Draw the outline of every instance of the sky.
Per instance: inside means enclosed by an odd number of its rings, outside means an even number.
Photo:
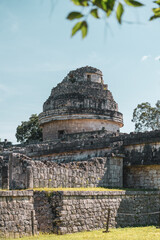
[[[141,2],[145,2],[146,6],[138,9],[134,9],[130,7],[125,7],[125,13],[123,17],[124,23],[120,26],[115,19],[115,12],[105,23],[104,19],[100,20],[96,20],[92,16],[88,18],[89,24],[89,30],[87,38],[82,40],[80,33],[71,38],[71,30],[75,22],[67,21],[66,17],[70,11],[81,11],[81,8],[77,7],[69,0],[0,0],[0,136],[1,140],[7,139],[11,142],[16,143],[15,135],[17,126],[21,124],[21,121],[27,121],[33,112],[39,114],[42,110],[43,104],[49,96],[52,88],[62,81],[69,71],[88,65],[100,69],[103,73],[104,82],[112,93],[115,100],[119,106],[119,111],[123,113],[124,121],[124,126],[120,131],[128,133],[134,131],[134,123],[131,122],[133,111],[137,104],[144,102],[150,102],[153,106],[160,97],[160,47],[159,43],[160,35],[160,20],[149,22],[148,19],[152,15],[151,8],[154,7],[150,0],[141,0]]]

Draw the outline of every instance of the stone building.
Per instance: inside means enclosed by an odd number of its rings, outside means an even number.
[[[0,188],[10,190],[0,192],[0,233],[4,236],[20,236],[32,234],[38,230],[43,231],[50,231],[58,233],[76,232],[78,231],[103,228],[105,224],[108,208],[111,208],[112,212],[110,226],[114,227],[119,226],[131,226],[157,224],[159,215],[148,217],[150,213],[159,211],[160,200],[160,192],[155,190],[160,190],[160,131],[147,132],[143,133],[121,133],[120,129],[123,125],[123,117],[122,113],[118,112],[118,105],[114,100],[112,94],[103,80],[102,72],[95,68],[87,66],[70,72],[61,83],[51,90],[51,94],[43,106],[43,111],[39,116],[39,121],[43,131],[43,142],[20,147],[2,145],[0,149]],[[11,190],[17,189],[50,188],[65,187],[63,188],[94,187],[131,188],[150,190],[142,192],[138,191],[108,192],[52,192],[49,196],[45,192],[15,191]],[[22,215],[27,224],[20,224]],[[3,214],[4,210],[9,212],[9,217]],[[18,217],[15,215],[15,208],[16,206]],[[18,221],[13,224],[14,217]],[[128,214],[132,214],[128,219]]]
[[[43,130],[43,137],[44,141],[48,140],[52,140],[55,138],[59,138],[65,134],[85,132],[90,132],[99,130],[104,129],[108,132],[115,132],[119,131],[119,128],[123,126],[123,118],[122,114],[118,110],[118,104],[114,100],[112,94],[108,89],[108,85],[104,84],[103,79],[102,72],[94,67],[86,67],[80,68],[74,71],[69,72],[62,82],[52,89],[51,94],[47,100],[44,104],[43,108],[43,112],[39,116],[40,124]]]
[[[95,68],[87,66],[69,72],[62,82],[52,89],[51,94],[43,106],[43,111],[39,116],[39,121],[43,131],[43,143],[32,144],[20,149],[13,148],[11,152],[1,150],[0,163],[0,187],[15,189],[38,187],[94,187],[98,186],[107,187],[123,187],[160,189],[160,131],[156,131],[143,133],[134,133],[126,134],[119,131],[123,124],[123,117],[122,113],[118,112],[118,105],[114,100],[112,94],[108,89],[108,85],[104,84],[102,72]]]

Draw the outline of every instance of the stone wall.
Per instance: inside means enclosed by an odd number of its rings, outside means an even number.
[[[4,157],[0,156],[0,190],[2,187],[2,170],[3,162],[3,158]]]
[[[124,172],[124,187],[130,188],[134,188],[151,189],[160,189],[160,165],[148,165],[142,166],[144,165],[140,165],[138,166],[129,166],[125,167]]]
[[[33,199],[33,191],[0,191],[0,237],[19,237],[32,235],[37,233],[37,231],[48,232],[53,232],[61,234],[105,228],[107,219],[108,209],[111,211],[110,216],[109,227],[121,227],[136,226],[157,225],[159,220],[159,215],[160,195],[160,191],[148,191],[144,192],[136,191],[87,191],[83,192],[79,191],[66,191],[46,192],[34,191],[34,202]]]
[[[106,157],[88,159],[88,161],[78,161],[66,163],[58,163],[47,161],[34,161],[27,157],[21,154],[15,154],[15,153],[10,156],[9,165],[9,177],[8,175],[10,189],[40,188],[47,187],[51,188],[62,187],[95,187],[99,186],[104,187],[122,187],[123,177],[123,161],[122,156],[109,155]]]
[[[54,231],[55,233],[62,234],[82,231],[86,231],[96,229],[105,228],[107,219],[108,209],[112,212],[110,214],[110,218],[109,227],[147,226],[146,225],[158,225],[159,214],[155,213],[159,211],[160,198],[160,192],[153,191],[149,192],[131,191],[130,192],[124,191],[112,191],[108,192],[106,191],[100,192],[84,191],[86,192],[76,191],[60,191],[58,192],[53,192],[48,195],[44,192],[35,192],[35,204],[41,203],[41,208],[39,207],[36,208],[36,214],[39,224],[39,230],[48,231]],[[40,222],[43,214],[43,221],[47,220],[42,226]],[[46,201],[48,196],[48,202]]]
[[[160,142],[154,142],[152,143],[145,143],[129,145],[124,147],[125,153],[124,163],[127,167],[127,165],[149,165],[160,164]]]
[[[16,153],[11,153],[9,159],[9,166],[8,164],[9,172],[9,188],[12,189],[21,189],[32,188],[33,186],[31,182],[33,182],[32,175],[32,167],[34,163],[30,158],[22,154]]]
[[[115,133],[109,134],[106,130],[102,130],[100,131],[86,132],[71,134],[64,135],[62,139],[42,143],[40,144],[32,144],[28,146],[27,147],[26,152],[27,156],[31,157],[32,159],[39,160],[48,160],[58,162],[66,162],[82,160],[86,160],[92,157],[96,157],[105,156],[107,152],[108,153],[112,151],[116,147],[123,144],[123,143],[119,136],[116,136],[120,134],[119,133]]]
[[[0,190],[1,188],[4,189],[9,189],[9,166],[8,168],[9,158],[10,152],[3,152],[2,154],[1,152],[0,159]]]
[[[40,161],[44,162],[47,161],[59,163],[68,163],[73,162],[86,161],[91,158],[100,157],[104,157],[108,155],[109,152],[110,154],[110,148],[101,148],[103,149],[93,150],[86,150],[74,151],[62,153],[58,153],[46,154],[39,156],[34,156],[31,158],[35,161]]]
[[[67,133],[80,132],[99,130],[105,127],[109,131],[118,132],[119,128],[123,126],[123,116],[118,110],[118,105],[114,100],[112,94],[108,89],[106,85],[104,85],[101,73],[97,73],[96,69],[86,67],[70,72],[64,80],[54,88],[52,89],[51,94],[43,106],[43,112],[39,116],[39,122],[43,132],[43,140],[52,140],[58,137],[59,134],[58,131],[63,131]],[[80,73],[81,69],[83,73]]]
[[[62,135],[70,133],[77,133],[87,131],[87,132],[90,131],[90,132],[103,129],[104,127],[106,131],[113,132],[117,132],[119,129],[119,124],[109,120],[100,119],[100,117],[98,116],[99,119],[93,119],[91,118],[96,118],[93,114],[93,116],[85,114],[83,117],[83,115],[79,116],[81,115],[76,116],[76,118],[82,118],[84,117],[89,119],[67,119],[67,115],[63,116],[66,118],[58,121],[56,120],[45,124],[44,127],[42,125],[43,131],[43,139],[44,141],[51,140],[62,137]],[[69,118],[71,118],[70,114],[69,116],[68,114]],[[56,117],[57,118],[58,118],[57,114]]]
[[[33,167],[33,187],[35,188],[42,187],[40,188],[47,187],[51,188],[60,187],[98,187],[96,186],[105,187],[122,187],[122,177],[123,162],[121,157],[111,156],[113,157],[95,158],[91,159],[87,161],[77,162],[62,164],[58,164],[51,162],[44,162],[35,161],[35,165]]]
[[[31,159],[24,157],[22,162],[15,153],[15,158],[10,163],[8,159],[9,153],[8,151],[5,155],[5,151],[0,158],[0,187],[7,189],[9,185],[8,180],[10,175],[10,183],[14,184],[9,188],[18,188],[14,186],[18,184],[19,188],[26,188],[36,186],[68,186],[67,184],[71,185],[70,183],[74,178],[74,174],[70,174],[67,168],[73,167],[71,163],[76,161],[79,170],[77,175],[79,179],[74,186],[81,186],[88,182],[92,185],[96,185],[96,181],[89,181],[97,178],[101,179],[103,172],[105,175],[105,169],[103,169],[99,175],[91,168],[91,177],[84,172],[84,169],[80,169],[79,166],[80,162],[90,161],[90,159],[101,157],[102,158],[106,158],[112,153],[116,156],[121,155],[121,161],[123,157],[124,167],[124,186],[140,188],[159,188],[159,182],[158,180],[159,174],[157,165],[160,165],[160,131],[156,131],[144,133],[137,133],[125,134],[115,133],[109,134],[105,130],[101,131],[98,131],[73,134],[68,134],[64,136],[61,139],[49,142],[45,142],[40,144],[32,144],[26,147],[26,153]],[[58,171],[56,172],[52,170],[56,168],[54,165],[50,166],[48,162],[56,162]],[[126,167],[131,167],[133,166],[140,166],[140,175],[136,170]],[[47,176],[52,175],[51,170],[56,177],[58,184],[52,184],[56,182],[56,178],[45,177],[47,171]],[[121,174],[115,163],[115,170],[113,166],[115,174]],[[151,165],[151,170],[146,170],[145,166]],[[79,180],[81,179],[80,174],[84,175],[84,182]],[[39,165],[35,165],[35,161],[39,161]],[[107,175],[110,170],[108,166],[107,171]],[[13,168],[15,171],[8,171]],[[120,180],[121,176],[116,175]],[[40,180],[40,175],[44,176]],[[68,177],[68,175],[73,175],[72,177]],[[66,164],[65,168],[62,163]]]
[[[29,236],[37,233],[37,222],[35,218],[35,214],[33,202],[33,191],[0,191],[0,238],[6,237],[15,238],[16,238],[24,236]]]
[[[42,191],[43,192],[35,191],[34,194],[34,202],[35,216],[37,221],[37,225],[38,231],[45,232],[53,232],[53,219],[55,218],[54,211],[54,210],[52,206],[52,199],[50,196],[50,192],[46,192]]]
[[[154,132],[139,133],[135,134],[131,134],[125,138],[123,142],[124,160],[124,177],[123,184],[124,182],[124,187],[132,188],[155,189],[160,189],[160,131],[152,131]]]

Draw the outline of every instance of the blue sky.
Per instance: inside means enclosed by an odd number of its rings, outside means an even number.
[[[148,18],[152,15],[151,10],[152,5],[150,0],[142,1],[149,5],[143,8],[134,10],[130,7],[127,8],[123,18],[126,22],[131,20],[132,24],[124,23],[121,27],[116,21],[114,17],[110,18],[105,25],[104,20],[96,20],[91,16],[89,19],[89,33],[86,39],[82,40],[79,34],[72,38],[70,37],[71,29],[74,23],[66,20],[67,14],[72,10],[80,10],[69,1],[71,0],[59,0],[55,1],[47,0],[0,0],[0,107],[0,137],[2,140],[6,138],[11,141],[16,142],[15,134],[17,126],[23,121],[28,120],[31,114],[35,113],[39,114],[42,110],[43,103],[49,96],[52,88],[56,86],[66,75],[70,70],[87,65],[99,68],[103,72],[104,80],[112,93],[114,98],[119,105],[119,111],[123,113],[124,117],[124,126],[121,131],[124,132],[129,132],[134,130],[134,125],[131,121],[133,110],[139,103],[149,101],[153,106],[160,97],[160,60],[159,62],[160,50],[159,42],[160,36],[160,20],[149,22]]]

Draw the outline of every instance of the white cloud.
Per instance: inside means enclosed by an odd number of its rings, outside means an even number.
[[[152,56],[149,55],[146,55],[142,57],[141,60],[141,61],[145,61]]]
[[[160,61],[160,56],[156,56],[158,57],[155,57],[155,61]]]

